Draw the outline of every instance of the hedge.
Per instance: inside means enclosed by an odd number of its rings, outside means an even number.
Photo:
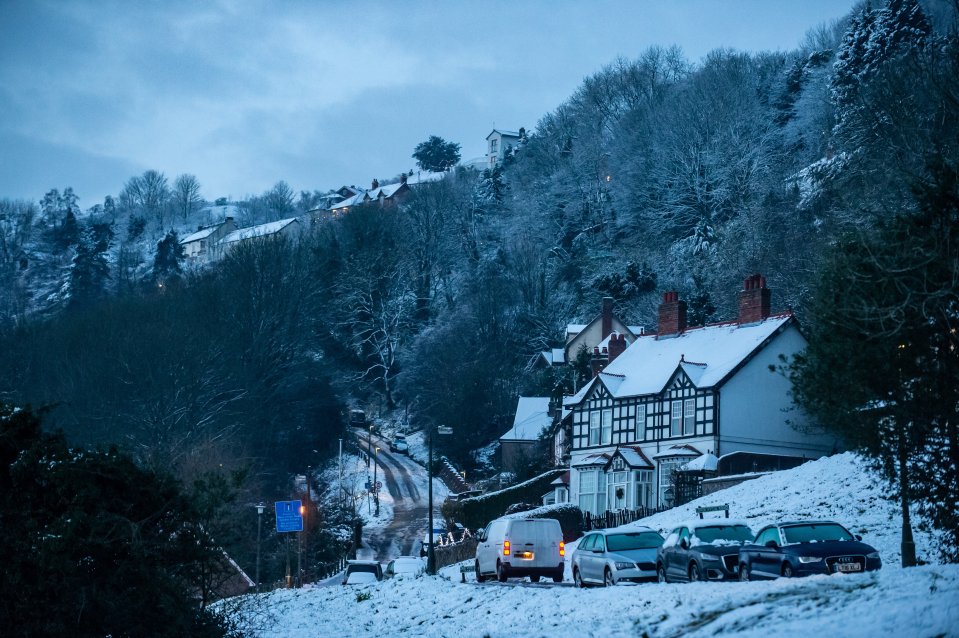
[[[541,502],[542,495],[550,490],[550,484],[564,473],[566,469],[553,469],[524,482],[505,489],[456,502],[450,501],[443,504],[442,511],[447,520],[459,522],[471,530],[477,530],[486,526],[490,521],[503,515],[508,507],[516,503],[536,503]],[[580,516],[578,526],[569,528],[582,530],[582,520]],[[521,512],[520,516],[529,516],[531,512]],[[563,513],[564,518],[573,518],[570,514]],[[546,518],[559,518],[555,514]],[[530,511],[538,511],[545,508],[538,508]],[[567,528],[564,523],[564,537]]]

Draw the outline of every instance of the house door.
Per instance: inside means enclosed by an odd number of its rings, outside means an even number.
[[[614,472],[609,475],[607,501],[610,510],[620,510],[626,508],[627,498],[627,472],[623,471]]]

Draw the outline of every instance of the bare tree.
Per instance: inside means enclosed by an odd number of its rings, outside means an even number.
[[[190,174],[182,174],[176,178],[174,182],[172,196],[173,203],[179,213],[182,220],[186,220],[192,216],[200,207],[203,201],[200,195],[200,183],[194,175]]]

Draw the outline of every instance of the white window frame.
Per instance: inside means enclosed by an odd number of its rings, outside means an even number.
[[[691,398],[685,400],[683,404],[684,408],[683,417],[683,434],[688,435],[695,434],[695,416],[696,412],[695,399]]]
[[[645,404],[640,404],[636,406],[635,435],[635,439],[638,441],[645,441],[646,425],[646,408]]]
[[[589,435],[588,442],[589,446],[600,445],[601,419],[600,410],[594,410],[590,412],[589,419]]]
[[[632,498],[632,509],[637,509],[642,506],[649,507],[654,507],[653,474],[653,470],[634,470],[632,473],[633,491]]]
[[[683,405],[681,400],[675,400],[670,403],[670,436],[673,437],[682,435],[682,423]]]
[[[611,445],[612,441],[612,434],[613,420],[612,416],[613,412],[611,408],[602,409],[600,422],[601,424],[601,441],[603,445]]]

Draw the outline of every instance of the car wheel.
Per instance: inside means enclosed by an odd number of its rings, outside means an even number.
[[[573,568],[573,578],[575,585],[579,588],[585,588],[585,584],[581,576],[580,572],[578,568]]]
[[[486,577],[481,573],[479,564],[477,559],[474,565],[475,574],[477,582],[481,583],[485,581]]]
[[[657,566],[657,579],[659,583],[668,583],[665,567],[662,563]]]
[[[530,575],[529,577],[531,582],[536,583],[540,581],[540,575]]]
[[[782,568],[782,576],[786,578],[790,578],[794,576],[793,569],[789,563],[785,563]]]
[[[505,567],[502,563],[497,562],[496,573],[498,582],[506,582],[508,578],[507,571]]]
[[[741,582],[748,582],[750,579],[750,570],[747,564],[744,563],[740,565],[739,576]]]
[[[702,575],[700,567],[694,562],[690,564],[688,575],[689,582],[697,582],[702,580]]]
[[[610,569],[607,567],[604,571],[604,586],[607,587],[614,586],[616,583]]]
[[[559,583],[563,581],[564,577],[564,575],[563,570],[560,570],[553,574],[552,578],[554,583]]]

